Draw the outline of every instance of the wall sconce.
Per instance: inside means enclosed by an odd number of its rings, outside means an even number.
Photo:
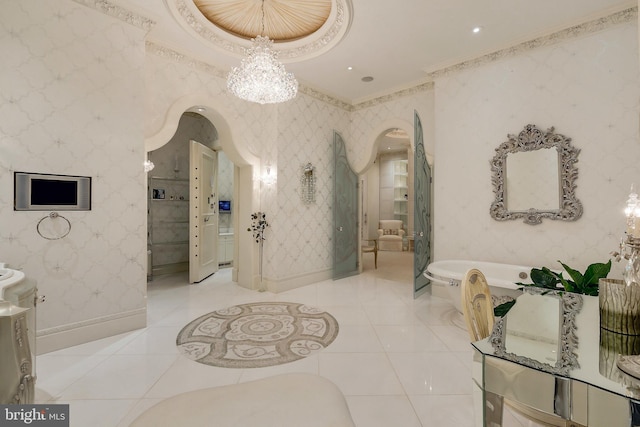
[[[263,174],[261,178],[261,182],[267,185],[272,185],[276,183],[277,178],[276,173],[271,170],[271,166],[267,165],[265,169],[265,173]]]
[[[316,178],[315,173],[315,167],[313,167],[311,163],[307,163],[306,165],[302,167],[301,182],[301,198],[304,204],[308,204],[315,203]]]
[[[144,169],[145,173],[147,173],[154,169],[155,165],[154,164],[151,160],[147,159],[146,159],[143,164]]]

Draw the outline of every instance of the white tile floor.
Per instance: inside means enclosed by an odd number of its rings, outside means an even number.
[[[420,426],[461,427],[474,425],[471,373],[471,351],[462,319],[448,301],[425,294],[414,300],[411,283],[377,277],[373,269],[360,275],[336,281],[326,281],[278,294],[248,291],[231,282],[231,270],[225,269],[197,285],[187,285],[185,275],[158,277],[148,286],[148,328],[38,356],[36,394],[37,402],[70,403],[71,427],[125,427],[143,411],[163,398],[194,389],[238,383],[286,372],[307,372],[321,375],[335,382],[345,394],[356,425],[360,427]],[[179,330],[190,321],[203,314],[232,305],[257,301],[287,301],[304,303],[325,309],[338,320],[340,329],[337,339],[326,349],[317,354],[292,363],[267,368],[233,369],[206,366],[187,359],[178,353],[174,343]],[[526,426],[507,413],[505,425]]]

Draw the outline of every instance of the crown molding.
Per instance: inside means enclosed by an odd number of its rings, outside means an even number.
[[[435,79],[454,73],[479,67],[496,61],[525,53],[538,48],[552,45],[632,21],[638,19],[638,7],[634,6],[608,15],[508,47],[471,59],[427,73],[426,76],[428,81],[420,84],[361,102],[353,103],[346,102],[306,85],[300,83],[299,92],[341,109],[351,112],[369,108],[421,92],[433,90]],[[222,79],[226,79],[228,72],[208,63],[193,58],[172,48],[147,40],[146,45],[146,52],[202,71],[216,76]],[[92,8],[101,12],[148,31],[156,22],[116,5],[106,0],[72,0],[75,2]]]
[[[146,31],[147,33],[155,24],[156,22],[144,16],[105,0],[71,0],[84,6],[91,8],[109,16],[114,17],[122,21]]]
[[[636,6],[621,11],[560,30],[547,35],[536,38],[468,60],[431,72],[426,74],[432,80],[458,72],[479,67],[487,64],[518,55],[540,48],[553,45],[585,35],[590,34],[607,29],[611,27],[626,23],[637,19],[638,13],[638,7]]]

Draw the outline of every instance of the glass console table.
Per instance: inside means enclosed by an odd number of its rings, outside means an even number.
[[[569,294],[542,294],[533,290],[534,294],[524,293],[504,318],[498,320],[491,337],[472,343],[474,349],[472,374],[474,383],[474,395],[478,426],[502,426],[503,403],[514,403],[516,408],[522,408],[551,418],[554,425],[608,427],[640,427],[640,380],[625,374],[615,365],[620,354],[640,354],[640,336],[623,335],[600,328],[598,297]]]

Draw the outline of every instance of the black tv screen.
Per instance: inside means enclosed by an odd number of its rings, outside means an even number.
[[[76,205],[78,201],[78,181],[47,179],[37,179],[35,178],[31,180],[31,205]]]
[[[15,171],[14,176],[14,210],[18,211],[39,210],[91,210],[91,177],[23,172]]]

